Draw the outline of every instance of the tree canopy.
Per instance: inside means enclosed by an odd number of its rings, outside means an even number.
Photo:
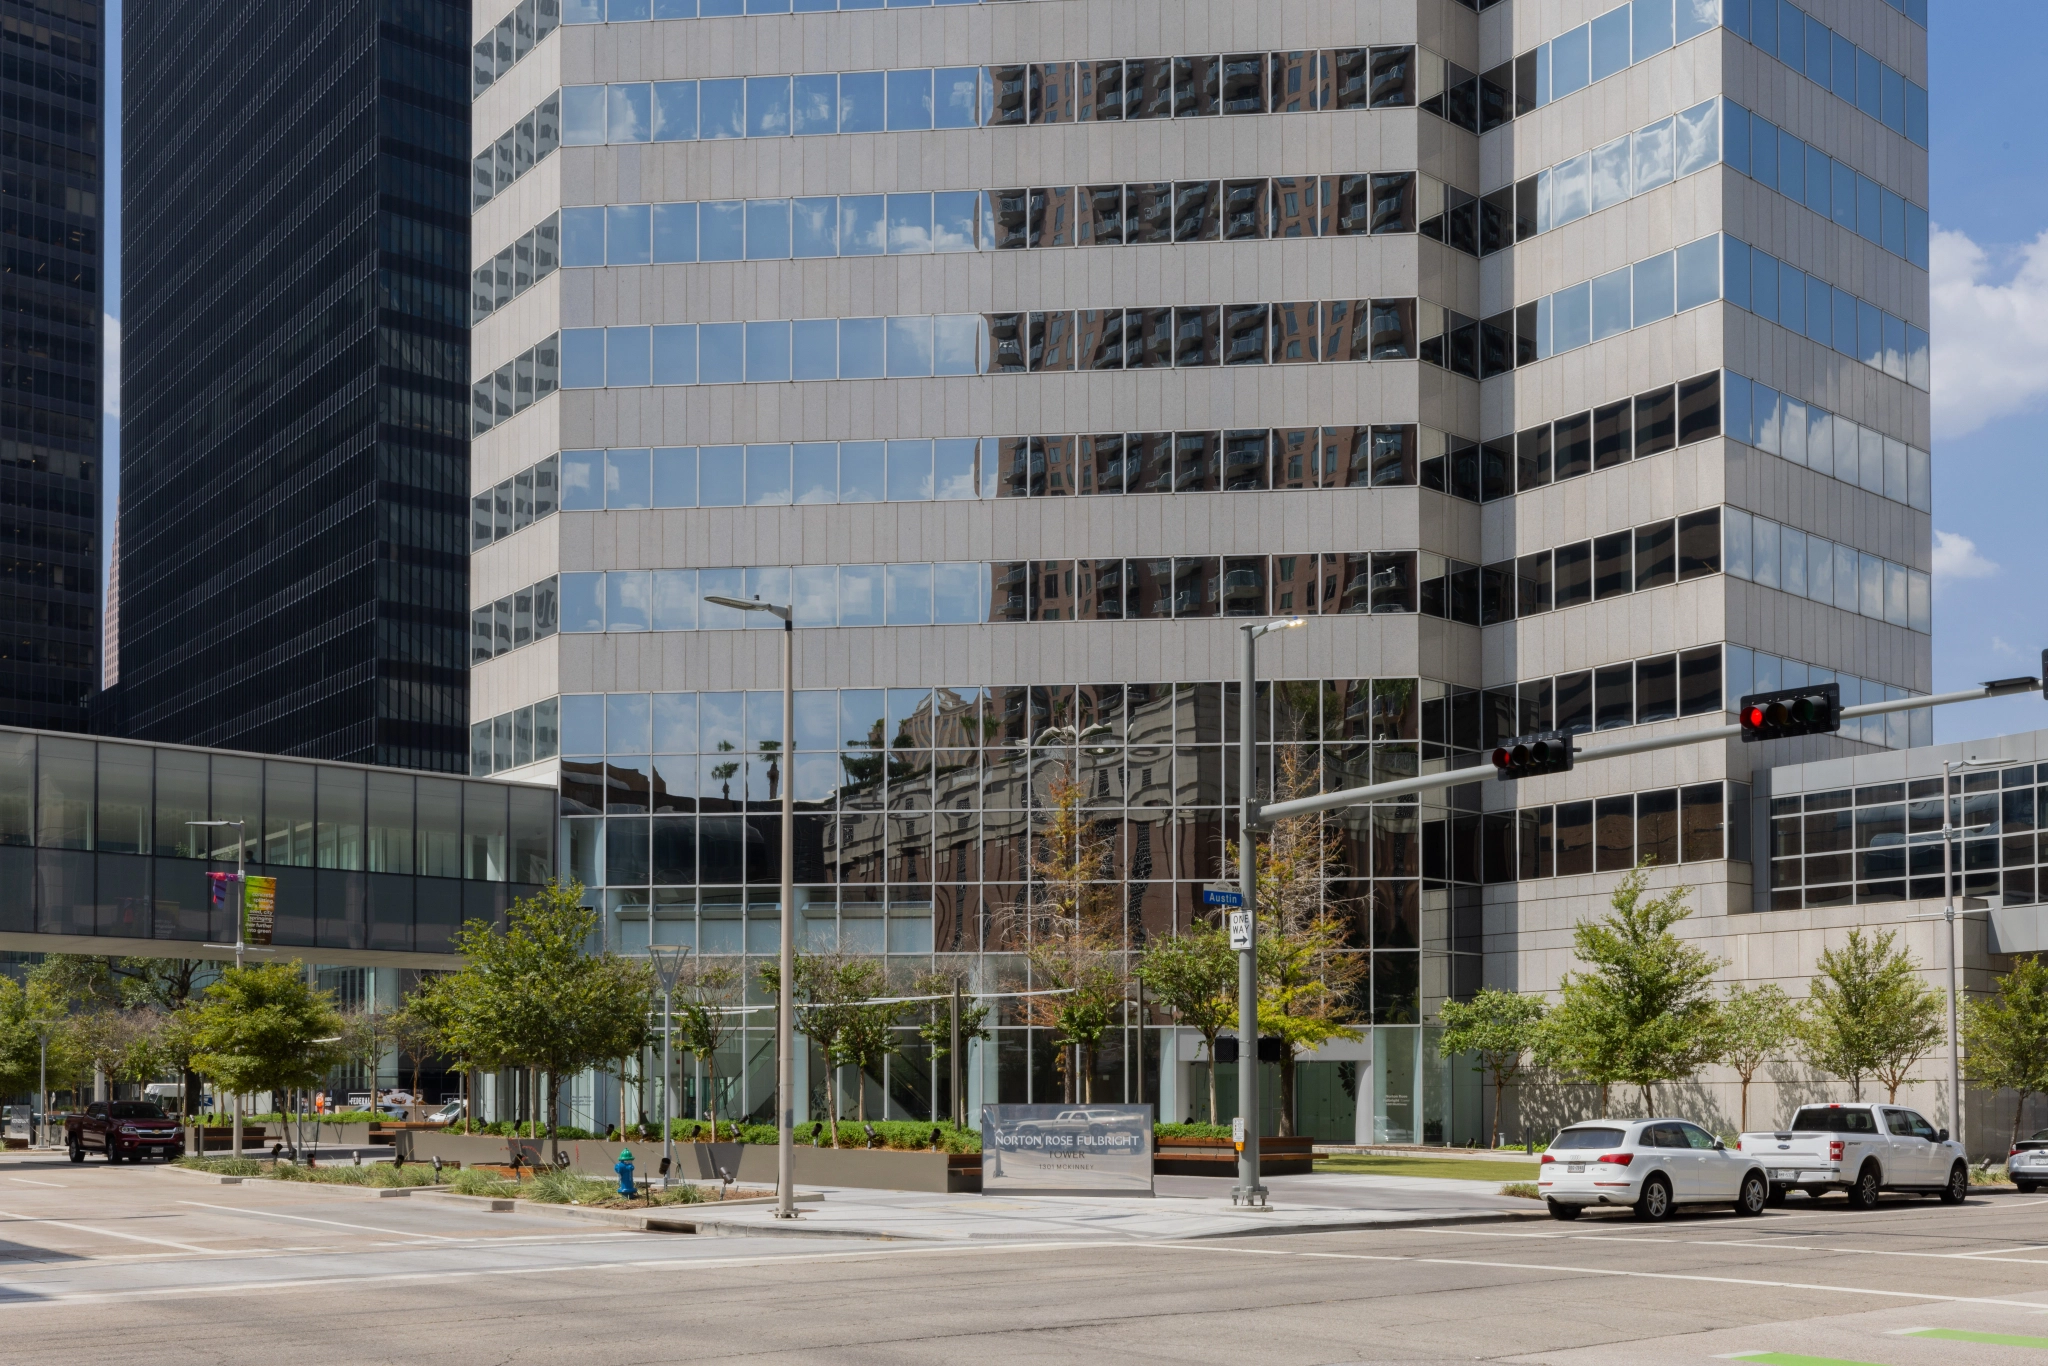
[[[2048,1093],[2048,964],[2037,958],[2017,958],[2011,971],[1995,980],[1996,995],[1966,1002],[1962,1023],[1968,1080],[1974,1085],[1988,1090],[2009,1090],[2016,1093],[2010,1139],[2017,1143],[2026,1101],[2032,1095]]]
[[[1862,929],[1851,929],[1844,945],[1824,950],[1817,961],[1801,1033],[1802,1049],[1812,1066],[1850,1082],[1853,1098],[1860,1101],[1863,1081],[1873,1077],[1885,1082],[1893,1099],[1911,1068],[1941,1036],[1942,999],[1920,980],[1918,967],[1910,953],[1898,944],[1896,932],[1885,931],[1866,936]]]
[[[1519,1074],[1526,1058],[1537,1045],[1548,1006],[1540,995],[1522,994],[1484,987],[1469,1002],[1445,1001],[1438,1009],[1443,1028],[1436,1048],[1445,1059],[1468,1052],[1477,1056],[1476,1068],[1493,1083],[1494,1101],[1489,1147],[1498,1147],[1503,1088]]]

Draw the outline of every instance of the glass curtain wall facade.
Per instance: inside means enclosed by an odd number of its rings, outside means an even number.
[[[125,731],[138,737],[458,772],[465,766],[466,679],[464,671],[468,222],[468,4],[446,0],[362,0],[227,7],[190,0],[146,0],[125,10],[124,472],[121,696]]]
[[[450,954],[455,930],[467,919],[500,920],[513,898],[531,893],[554,873],[555,796],[550,789],[348,765],[299,762],[243,753],[89,739],[0,727],[0,931],[11,947],[46,951],[174,954],[235,939],[232,910],[212,905],[207,873],[236,869],[238,837],[249,873],[277,879],[273,943],[285,950],[338,950],[374,954]],[[241,822],[240,827],[194,827],[194,821]]]
[[[0,723],[73,731],[86,729],[98,658],[103,280],[103,184],[104,6],[91,0],[0,0],[0,193],[7,207],[0,217],[0,459],[0,539],[4,539],[7,592],[0,602]]]
[[[1875,56],[1876,103],[1799,101],[1810,75],[1756,38],[1749,3],[1570,4],[1558,33],[1528,7],[1429,0],[1329,12],[1290,0],[1176,10],[1120,52],[1107,0],[766,13],[591,4],[475,13],[473,240],[472,770],[555,778],[564,822],[562,865],[586,881],[618,948],[674,943],[756,964],[776,947],[780,785],[795,785],[801,944],[884,959],[894,986],[949,969],[986,994],[1030,989],[1031,850],[1063,764],[1081,775],[1128,955],[1188,924],[1233,832],[1238,619],[1301,611],[1308,625],[1260,646],[1261,792],[1282,772],[1313,788],[1480,764],[1486,746],[1529,731],[1715,727],[1761,679],[1846,679],[1864,701],[1928,688],[1927,280],[1914,215],[1927,200],[1925,150],[1885,118],[1884,73],[1924,82],[1923,18],[1879,0],[1855,4],[1846,50]],[[1329,821],[1340,869],[1326,892],[1360,967],[1348,1006],[1360,1036],[1306,1056],[1295,1121],[1321,1138],[1461,1144],[1486,1132],[1469,1068],[1434,1047],[1439,1005],[1480,987],[1554,988],[1571,928],[1642,858],[1658,884],[1686,880],[1718,934],[1751,929],[1751,755],[1721,744],[1508,786],[1487,780]],[[1093,1074],[1095,1099],[1151,1100],[1176,1120],[1205,1107],[1207,1058],[1134,990]],[[1063,1099],[1070,1083],[1048,1038],[1004,999],[968,1066],[968,1101]],[[799,733],[781,735],[775,641],[698,601],[709,592],[795,601]],[[910,1034],[866,1086],[870,1111],[921,1119],[951,1102]],[[767,1012],[718,1061],[721,1113],[771,1113]],[[1828,208],[1755,160],[1765,128],[1847,196]],[[1812,743],[1815,756],[1905,746],[1919,720]],[[1106,725],[1078,758],[1047,729]],[[1634,65],[1653,69],[1604,95],[1584,88]],[[1246,51],[1250,34],[1288,34],[1293,51]],[[815,1111],[828,1094],[815,1058],[802,1084]]]

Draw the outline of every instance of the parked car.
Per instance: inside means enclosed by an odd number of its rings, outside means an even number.
[[[88,1150],[104,1152],[109,1162],[140,1161],[153,1155],[167,1161],[182,1150],[182,1136],[177,1125],[156,1103],[144,1101],[93,1102],[81,1113],[68,1116],[65,1121],[66,1144],[71,1162],[82,1163]]]
[[[465,1118],[467,1104],[465,1100],[458,1098],[448,1101],[438,1109],[427,1114],[424,1118],[425,1122],[440,1125],[450,1124]]]
[[[1738,1145],[1747,1156],[1768,1166],[1774,1198],[1795,1189],[1816,1197],[1830,1190],[1844,1190],[1855,1208],[1874,1208],[1885,1190],[1937,1195],[1946,1203],[1962,1204],[1970,1188],[1967,1161],[1961,1145],[1910,1108],[1888,1104],[1844,1103],[1801,1107],[1786,1130],[1742,1134]]]
[[[1061,1110],[1055,1117],[1018,1120],[1013,1127],[1018,1132],[1091,1134],[1099,1137],[1107,1128],[1127,1128],[1131,1122],[1130,1111],[1076,1108]]]
[[[2006,1164],[2008,1177],[2021,1194],[2031,1193],[2044,1184],[2048,1184],[2048,1130],[2040,1130],[2013,1143]]]
[[[1637,1218],[1654,1221],[1668,1219],[1679,1205],[1730,1203],[1740,1215],[1761,1215],[1770,1197],[1769,1179],[1755,1159],[1728,1150],[1722,1141],[1692,1122],[1673,1118],[1634,1121],[1593,1121],[1561,1129],[1540,1159],[1538,1186],[1553,1219],[1574,1220],[1587,1208],[1630,1206]]]

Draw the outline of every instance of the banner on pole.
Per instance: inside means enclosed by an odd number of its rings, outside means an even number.
[[[243,911],[243,940],[250,945],[270,945],[273,935],[276,889],[276,878],[264,876],[246,876],[244,880]]]

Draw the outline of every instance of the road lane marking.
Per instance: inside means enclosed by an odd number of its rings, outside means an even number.
[[[45,1295],[0,1283],[0,1310],[198,1294],[243,1294],[258,1291],[390,1283],[416,1283],[501,1276],[518,1276],[588,1271],[717,1269],[835,1261],[858,1261],[932,1254],[960,1256],[1089,1250],[1126,1246],[1097,1240],[1065,1242],[1026,1242],[965,1245],[951,1244],[900,1245],[886,1249],[775,1253],[717,1257],[577,1262],[528,1267],[471,1268],[409,1273],[388,1273],[364,1276],[334,1275],[314,1278],[252,1280],[102,1291],[84,1291]]]
[[[1784,1289],[1936,1302],[1980,1304],[2048,1311],[2048,1303],[1979,1296],[1971,1296],[1687,1273],[1673,1273],[1541,1263],[1510,1263],[1475,1259],[1326,1252],[1307,1253],[1284,1249],[1243,1248],[1197,1243],[1162,1241],[1128,1245],[1132,1246],[1243,1255],[1247,1254],[1396,1262],[1637,1279],[1730,1285],[1757,1288]]]
[[[369,1226],[244,1207],[234,1207],[187,1200],[181,1200],[180,1204],[250,1215],[299,1221],[363,1231],[371,1231],[396,1237],[418,1239],[440,1243],[463,1241],[457,1237],[419,1233],[374,1226]]]
[[[2048,1258],[2007,1255],[2016,1252],[2048,1251],[2048,1244],[2013,1248],[1992,1248],[1960,1252],[1936,1252],[1893,1249],[1876,1249],[1831,1245],[1820,1246],[1767,1239],[1759,1240],[1679,1239],[1622,1235],[1549,1234],[1511,1233],[1458,1229],[1402,1230],[1419,1233],[1442,1233],[1470,1237],[1515,1238],[1536,1238],[1558,1240],[1674,1244],[1709,1247],[1725,1247],[1834,1255],[1853,1255],[1946,1260],[1996,1262],[2041,1266],[2048,1265]]]
[[[1879,1366],[1879,1364],[1859,1361],[1766,1351],[1724,1354],[1720,1359],[1756,1363],[1760,1366]]]
[[[1998,1345],[2048,1350],[2048,1337],[1995,1333],[1958,1329],[1934,1328],[1903,1330],[1899,1336],[1990,1345]]]
[[[61,1183],[53,1183],[37,1181],[31,1179],[9,1176],[10,1180],[34,1186],[53,1188],[69,1188]]]
[[[225,1250],[193,1245],[169,1240],[154,1238],[84,1225],[0,1211],[0,1217],[89,1233],[101,1236],[167,1247],[182,1251],[215,1255]],[[57,1249],[44,1249],[53,1252]]]

